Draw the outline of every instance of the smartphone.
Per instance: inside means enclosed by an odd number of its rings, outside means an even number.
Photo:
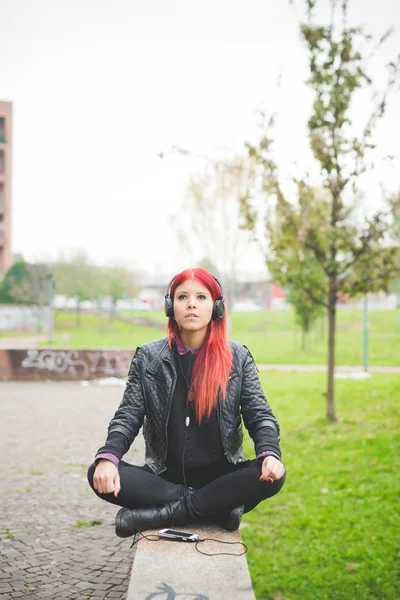
[[[158,531],[159,535],[164,537],[178,541],[193,542],[200,540],[199,535],[194,533],[190,532],[179,531],[170,529],[162,529]]]

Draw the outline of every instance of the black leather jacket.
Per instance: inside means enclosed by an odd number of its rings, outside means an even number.
[[[146,463],[157,475],[167,469],[165,463],[167,452],[167,428],[172,398],[177,378],[173,355],[166,338],[145,344],[138,348],[132,361],[124,394],[121,403],[109,425],[108,434],[119,432],[125,435],[131,446],[142,425],[146,448]],[[217,411],[223,447],[227,459],[234,464],[245,459],[242,448],[243,434],[241,416],[254,443],[256,455],[266,449],[266,437],[271,440],[271,428],[276,436],[276,444],[279,448],[279,425],[268,404],[261,386],[254,361],[248,349],[240,343],[230,342],[233,359],[232,371],[229,379],[225,401],[218,397]]]

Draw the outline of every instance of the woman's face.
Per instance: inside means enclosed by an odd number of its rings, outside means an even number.
[[[208,289],[197,280],[187,280],[176,287],[174,295],[174,317],[181,331],[196,333],[204,331],[204,335],[206,334],[208,325],[211,320],[213,307],[214,302]]]

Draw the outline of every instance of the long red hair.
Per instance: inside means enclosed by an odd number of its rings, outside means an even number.
[[[193,370],[191,386],[195,401],[197,421],[200,423],[203,419],[208,419],[213,409],[217,403],[218,393],[221,389],[223,399],[226,394],[226,390],[232,366],[232,356],[227,333],[227,318],[225,313],[223,318],[216,321],[210,320],[206,337],[197,355]],[[201,268],[187,269],[177,275],[171,285],[170,296],[173,300],[176,287],[188,280],[197,280],[208,289],[214,302],[222,296],[222,289],[212,274]],[[171,348],[173,342],[180,338],[179,327],[173,318],[168,319],[168,342]]]

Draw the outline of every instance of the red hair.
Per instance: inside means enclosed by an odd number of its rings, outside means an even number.
[[[204,341],[200,348],[194,365],[191,386],[195,400],[197,421],[199,422],[210,417],[212,410],[216,407],[219,389],[221,390],[223,399],[226,394],[226,390],[232,366],[232,356],[227,333],[227,318],[225,313],[223,318],[216,321],[211,320],[208,326],[208,330]],[[197,280],[208,289],[214,302],[222,296],[222,289],[212,274],[201,268],[187,269],[177,275],[171,285],[170,296],[173,300],[176,287],[188,280]],[[180,338],[180,330],[175,320],[170,317],[168,321],[168,343],[171,348],[173,342]]]

